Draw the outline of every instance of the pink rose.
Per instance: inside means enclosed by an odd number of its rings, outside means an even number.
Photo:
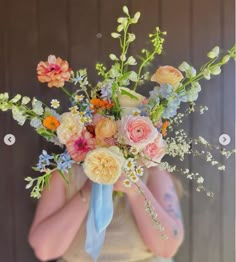
[[[135,146],[139,148],[143,148],[149,143],[153,141],[157,134],[157,130],[156,129],[153,125],[151,121],[148,117],[140,116],[127,115],[122,118],[120,122],[120,133],[123,138],[124,138],[126,143],[132,146]]]
[[[80,162],[84,160],[88,152],[94,149],[96,144],[96,140],[92,134],[86,130],[84,129],[81,134],[80,136],[74,135],[76,136],[72,136],[68,142],[66,143],[66,147],[72,159],[76,161],[76,162]]]
[[[143,162],[146,167],[157,166],[160,162],[162,158],[165,154],[165,150],[166,146],[165,142],[163,139],[161,134],[159,132],[158,134],[154,141],[150,143],[145,147],[143,151],[144,157]]]

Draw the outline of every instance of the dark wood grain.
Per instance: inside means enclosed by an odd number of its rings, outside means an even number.
[[[168,0],[166,1],[162,1],[161,8],[161,26],[162,30],[167,31],[166,41],[164,47],[164,54],[162,60],[162,65],[171,65],[177,67],[184,61],[191,61],[191,20],[190,9],[191,5],[189,0],[184,0],[174,1]],[[182,213],[184,222],[185,234],[184,242],[176,256],[176,261],[190,261],[191,255],[191,237],[192,229],[191,231],[192,224],[191,201],[191,182],[181,175],[177,177],[182,183],[184,190],[186,194],[182,199]],[[170,161],[180,167],[185,168],[191,168],[190,164],[190,157],[186,157],[183,162],[179,162],[172,160]],[[178,128],[183,128],[188,131],[188,132],[191,137],[190,117],[185,118],[184,123]],[[187,109],[187,104],[181,104],[182,108],[178,112],[183,112]],[[173,24],[173,19],[178,22]]]
[[[38,137],[27,124],[22,127],[18,126],[16,122],[12,121],[10,126],[12,134],[16,135],[16,144],[8,148],[11,153],[10,157],[5,160],[10,168],[9,174],[12,178],[10,187],[13,201],[13,215],[11,219],[13,219],[14,243],[13,253],[15,256],[15,261],[37,261],[34,256],[29,246],[27,239],[29,228],[32,221],[34,201],[29,199],[29,192],[24,189],[25,186],[24,177],[34,175],[30,167],[32,163],[36,162],[40,146]],[[11,11],[9,14],[9,29],[8,34],[9,38],[8,46],[9,50],[8,63],[9,71],[11,75],[9,85],[12,94],[21,93],[30,96],[37,96],[39,90],[35,81],[35,66],[37,59],[38,46],[37,27],[37,8],[36,1],[27,0],[24,5],[17,1],[11,1],[9,7]]]
[[[205,177],[205,184],[210,190],[214,191],[215,195],[213,199],[208,199],[204,193],[200,194],[194,190],[192,191],[193,198],[192,207],[193,213],[192,217],[193,221],[192,228],[192,262],[207,261],[221,262],[220,256],[222,247],[221,224],[221,206],[220,201],[221,197],[221,179],[218,170],[210,167],[209,163],[206,164],[204,159],[198,158],[194,158],[192,162],[193,170],[194,171]],[[193,63],[198,67],[207,61],[206,53],[213,47],[220,44],[221,38],[221,19],[220,21],[221,8],[220,1],[211,0],[207,1],[203,1],[193,0],[192,13],[192,34],[193,56]],[[221,112],[222,108],[221,99],[221,86],[220,77],[215,77],[210,82],[206,81],[202,81],[202,91],[199,97],[198,104],[208,105],[209,109],[204,116],[196,112],[192,118],[192,128],[194,137],[201,136],[205,137],[211,144],[218,144],[218,139],[221,132]],[[219,160],[220,156],[217,152],[214,156]],[[211,15],[209,15],[209,9],[210,11]]]
[[[0,130],[0,140],[1,138],[0,147],[0,164],[1,168],[0,183],[0,212],[1,216],[0,227],[0,242],[2,258],[6,261],[15,261],[15,255],[12,251],[15,249],[13,220],[14,209],[13,200],[12,179],[13,175],[9,167],[11,164],[11,156],[12,150],[7,146],[3,143],[4,136],[8,133],[11,133],[10,125],[11,121],[10,118],[11,116],[5,112],[3,114],[1,111],[0,116],[1,127]],[[0,58],[1,56],[0,65],[0,92],[6,92],[9,87],[9,75],[8,60],[9,56],[8,43],[9,42],[8,35],[8,25],[4,25],[1,21],[0,26]],[[9,5],[5,2],[1,1],[0,4],[1,15],[1,19],[7,19],[9,12]]]
[[[148,4],[149,8],[147,8],[147,2],[140,0],[132,0],[131,4],[132,10],[133,15],[138,11],[142,13],[138,24],[134,25],[132,29],[136,36],[136,40],[131,47],[131,54],[136,57],[141,54],[141,50],[144,48],[151,48],[149,40],[149,33],[153,33],[157,26],[161,27],[161,15],[160,17],[161,10],[160,1],[156,0],[149,1]],[[142,86],[138,87],[138,91],[147,96],[149,91],[153,88],[153,83],[146,83]],[[156,57],[156,59],[150,63],[152,64],[148,67],[153,73],[159,64],[160,66],[160,57]],[[140,61],[137,59],[139,66]]]
[[[225,161],[226,169],[225,174],[222,174],[221,182],[222,184],[222,209],[221,213],[222,219],[222,226],[221,230],[222,234],[222,262],[232,262],[236,260],[235,253],[235,234],[232,232],[235,232],[235,159],[234,157],[230,159]],[[229,149],[235,146],[235,65],[232,61],[231,63],[225,66],[224,71],[221,88],[222,100],[223,106],[221,118],[222,118],[222,132],[230,135],[231,139],[231,143],[226,147]],[[235,40],[235,31],[232,25],[236,24],[235,23],[235,16],[234,12],[235,8],[235,1],[227,0],[222,2],[222,26],[223,34],[222,32],[223,48],[225,49],[230,48],[233,44]]]
[[[99,16],[98,11],[99,1],[90,0],[83,2],[75,0],[70,0],[68,9],[69,13],[69,20],[68,29],[69,33],[68,37],[69,47],[69,56],[71,63],[72,68],[76,69],[80,69],[87,68],[89,76],[89,80],[94,84],[97,80],[95,74],[95,65],[97,61],[98,57],[98,49],[100,40]]]
[[[111,63],[109,56],[110,53],[114,53],[119,56],[120,54],[119,43],[120,42],[115,39],[111,38],[111,33],[116,31],[117,25],[117,18],[121,16],[122,14],[122,6],[124,5],[128,5],[129,7],[129,0],[114,1],[100,0],[99,3],[98,9],[99,15],[99,25],[101,37],[99,43],[98,41],[99,46],[98,53],[98,61],[107,64],[108,67]]]

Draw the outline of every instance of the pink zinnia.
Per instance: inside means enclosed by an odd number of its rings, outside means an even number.
[[[80,136],[74,136],[67,142],[66,146],[69,153],[72,159],[76,161],[76,162],[80,162],[84,160],[88,152],[94,149],[95,147],[96,141],[93,135],[86,130],[83,130]]]

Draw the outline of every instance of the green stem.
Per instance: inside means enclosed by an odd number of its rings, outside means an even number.
[[[63,87],[61,87],[61,90],[70,97],[73,98],[72,94],[65,88]]]
[[[150,61],[151,61],[156,52],[156,50],[154,50],[142,63],[140,66],[139,71],[138,69],[138,74],[137,78],[138,80],[135,84],[133,88],[134,91],[136,91],[139,81],[141,77],[142,71],[145,65]]]

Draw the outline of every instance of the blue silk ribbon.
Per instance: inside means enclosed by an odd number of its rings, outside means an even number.
[[[90,205],[88,215],[86,226],[86,230],[87,230],[86,234],[85,249],[88,254],[92,257],[94,261],[97,261],[103,245],[107,226],[109,225],[112,219],[113,215],[113,201],[112,197],[113,189],[113,185],[105,185],[93,183],[90,201]]]

